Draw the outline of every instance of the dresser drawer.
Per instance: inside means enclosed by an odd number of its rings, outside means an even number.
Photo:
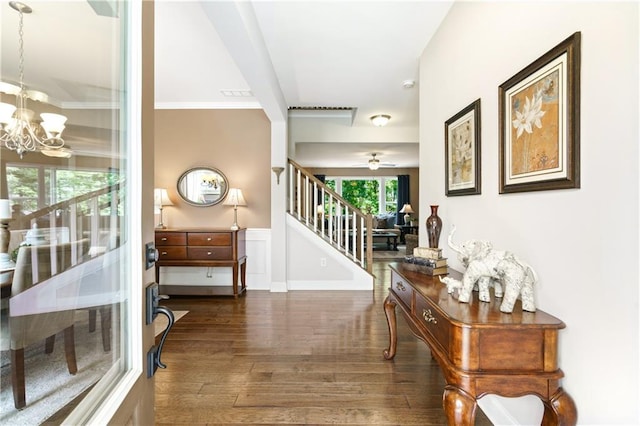
[[[182,260],[187,259],[187,250],[186,246],[168,246],[164,247],[158,247],[159,257],[159,261],[166,260]]]
[[[412,305],[411,303],[412,295],[413,291],[411,285],[406,282],[403,278],[394,272],[392,272],[391,281],[391,288],[401,301],[411,310]]]
[[[190,260],[233,260],[232,247],[217,247],[213,246],[211,247],[188,247],[188,256]]]
[[[450,336],[449,327],[449,323],[421,294],[417,293],[416,298],[416,303],[414,315],[425,331],[426,330],[442,347],[447,354],[449,350],[449,342]]]
[[[166,246],[164,245],[175,246],[186,245],[187,240],[186,233],[166,232],[155,232],[155,240],[156,246]]]
[[[196,233],[187,233],[187,242],[189,246],[231,246],[232,240],[230,232],[211,233],[203,232]]]

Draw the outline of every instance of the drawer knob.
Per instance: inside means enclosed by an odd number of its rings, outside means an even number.
[[[404,286],[402,282],[397,282],[396,285],[397,288],[402,291],[406,291],[406,287]]]
[[[213,238],[209,237],[208,236],[207,241],[211,241],[212,239]]]
[[[167,252],[163,252],[165,251],[161,252],[161,255],[165,256],[166,254],[167,256]]]
[[[430,309],[423,309],[423,317],[426,322],[429,323],[437,324],[437,320],[432,314],[432,313]]]
[[[208,257],[209,256],[212,255],[212,252],[208,251],[210,252],[207,252]]]
[[[161,240],[163,241],[167,241],[167,238],[166,237],[162,237]]]

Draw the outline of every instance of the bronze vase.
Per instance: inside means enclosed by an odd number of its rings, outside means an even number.
[[[440,235],[442,228],[442,222],[441,218],[437,214],[439,205],[431,205],[431,215],[427,218],[426,222],[426,226],[428,238],[429,246],[431,248],[438,248]]]

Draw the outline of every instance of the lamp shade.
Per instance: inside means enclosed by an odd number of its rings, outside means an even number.
[[[158,188],[154,189],[154,207],[168,206],[173,205],[172,201],[169,198],[166,189],[162,188]]]
[[[223,204],[223,205],[242,206],[246,206],[246,202],[243,196],[241,189],[235,188],[230,188],[227,196]]]
[[[0,199],[0,219],[11,219],[12,217],[10,204],[10,200],[8,199]]]
[[[402,213],[410,214],[414,213],[414,212],[410,204],[404,204],[402,208],[399,212]]]

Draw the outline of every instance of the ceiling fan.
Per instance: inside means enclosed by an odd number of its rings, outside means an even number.
[[[390,163],[386,163],[380,162],[380,160],[376,157],[377,153],[373,153],[371,154],[372,158],[368,160],[368,163],[354,165],[354,167],[367,167],[371,170],[376,170],[380,168],[381,167],[396,167],[396,164]]]

